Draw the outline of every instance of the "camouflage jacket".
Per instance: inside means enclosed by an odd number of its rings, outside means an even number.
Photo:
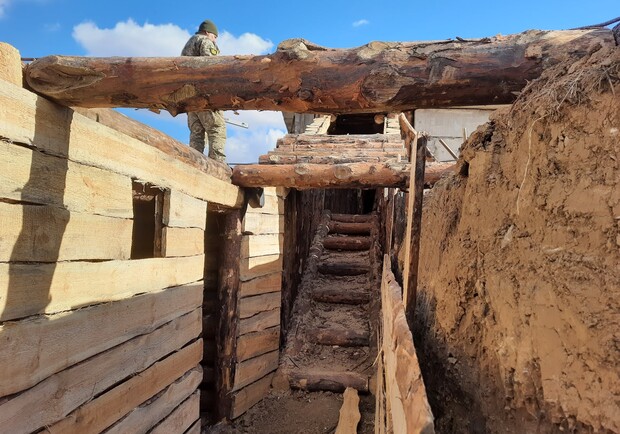
[[[211,41],[206,35],[202,34],[194,34],[187,42],[181,53],[182,56],[213,56],[218,55],[220,51],[215,42]]]

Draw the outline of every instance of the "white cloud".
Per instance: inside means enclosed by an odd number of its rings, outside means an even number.
[[[276,129],[251,129],[237,132],[233,135],[229,135],[226,144],[227,161],[229,164],[242,163],[256,163],[259,156],[265,154],[274,148],[277,140],[285,135],[285,131]]]
[[[118,22],[112,29],[102,29],[92,22],[85,22],[73,27],[73,37],[81,46],[85,48],[88,56],[128,56],[155,57],[178,56],[190,35],[184,30],[173,24],[167,24],[155,25],[147,23],[141,26],[129,18],[126,22]]]
[[[353,22],[352,25],[354,27],[358,27],[360,26],[369,24],[369,21],[366,19],[360,19],[360,20]]]
[[[85,22],[75,26],[73,30],[73,37],[86,51],[88,56],[125,56],[156,57],[179,56],[183,47],[191,35],[188,31],[173,24],[154,24],[146,23],[142,26],[129,18],[126,22],[118,22],[112,29],[100,28],[93,22]],[[248,54],[266,54],[273,46],[272,42],[252,33],[245,33],[237,37],[226,31],[222,31],[217,41],[223,55]]]
[[[4,17],[6,9],[9,5],[11,2],[11,0],[0,0],[0,18]]]

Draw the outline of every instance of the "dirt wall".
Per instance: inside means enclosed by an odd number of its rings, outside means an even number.
[[[620,432],[620,339],[618,335],[620,320],[620,172],[618,168],[620,133],[620,48],[602,48],[573,64],[559,64],[525,89],[511,109],[496,113],[488,124],[476,131],[464,147],[459,162],[459,174],[438,184],[425,198],[419,289],[416,310],[415,339],[439,432]]]

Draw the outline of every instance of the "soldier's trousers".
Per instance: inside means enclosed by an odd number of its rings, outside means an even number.
[[[226,126],[222,111],[216,110],[214,111],[192,112],[188,113],[188,125],[190,132],[190,147],[197,150],[202,153],[204,152],[206,137],[209,147],[208,157],[220,161],[225,161],[225,154],[224,147],[226,140]]]

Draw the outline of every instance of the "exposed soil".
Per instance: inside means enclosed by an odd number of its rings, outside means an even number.
[[[619,152],[620,137],[620,48],[602,48],[574,63],[556,65],[535,82],[530,83],[510,110],[496,113],[485,127],[479,128],[462,149],[458,174],[437,184],[425,198],[419,284],[414,335],[430,401],[439,433],[620,432],[620,190]]]

